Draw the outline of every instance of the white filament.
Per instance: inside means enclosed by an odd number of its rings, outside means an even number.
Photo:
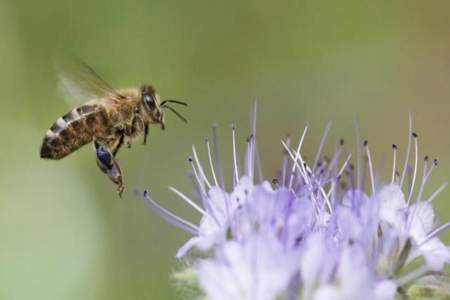
[[[295,162],[301,157],[300,153],[301,149],[306,133],[308,129],[308,126],[305,126],[297,148],[296,150],[295,157],[292,157],[293,161]],[[288,187],[290,190],[292,187],[293,181],[293,177],[295,176],[291,176],[290,179]],[[293,164],[292,168],[291,173],[294,173],[295,169],[295,164]],[[286,149],[286,145],[282,144],[285,146]],[[288,150],[289,152],[290,154],[290,150]],[[303,167],[303,163],[302,161],[302,165]],[[305,170],[305,174],[306,176],[306,172]]]
[[[206,195],[206,192],[204,186],[203,181],[201,181],[198,175],[198,173],[196,169],[193,160],[192,162],[192,158],[189,159],[193,172],[194,172],[194,177],[195,177],[198,184],[203,195]]]
[[[448,185],[448,182],[445,182],[427,199],[427,202],[430,203],[445,189]]]
[[[422,197],[425,185],[425,181],[427,172],[428,162],[426,159],[423,166],[422,178],[421,183],[418,194],[416,200],[416,202],[420,202]]]
[[[204,216],[210,218],[210,220],[214,221],[214,220],[211,215],[210,215],[204,210],[194,202],[185,195],[175,188],[170,186],[169,185],[169,190],[170,190],[176,194],[190,205],[196,210]]]
[[[319,145],[318,151],[317,151],[313,166],[313,171],[315,170],[317,165],[320,158],[321,153],[325,144],[326,139],[330,130],[332,123],[333,122],[329,121],[325,129]]]
[[[412,117],[410,112],[409,115],[409,136],[407,149],[403,169],[402,175],[400,181],[400,188],[402,187],[406,174],[407,169],[409,160],[410,152],[412,137]]]
[[[391,183],[394,183],[395,179],[396,168],[397,154],[397,148],[395,145],[393,148],[393,159],[392,176]]]
[[[234,171],[234,175],[235,179],[234,180],[236,185],[239,181],[239,178],[237,162],[236,143],[236,130],[233,124],[232,131],[232,141],[233,153]]]
[[[212,157],[210,146],[209,140],[207,139],[206,138],[206,143],[208,155],[209,161],[210,166],[212,175],[214,180],[215,185],[218,186],[219,186],[215,172]]]
[[[370,180],[371,182],[372,194],[375,194],[375,183],[373,167],[372,162],[371,155],[368,144],[365,145],[366,150],[367,158],[368,156],[369,170]]]
[[[418,162],[418,140],[417,136],[414,136],[415,156],[414,168],[412,182],[409,195],[408,198],[407,203],[409,206],[409,204],[411,200],[414,189],[417,174]]]
[[[341,176],[345,169],[351,158],[351,154],[349,154],[346,160],[339,171],[336,177],[337,178],[339,178]],[[336,184],[336,180],[334,180],[333,182],[332,180],[331,186],[327,194],[327,197],[330,198],[331,196],[331,194],[334,189]]]

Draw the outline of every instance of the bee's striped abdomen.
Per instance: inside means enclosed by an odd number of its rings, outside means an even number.
[[[58,119],[50,128],[47,132],[42,145],[40,154],[41,158],[54,159],[60,159],[75,151],[84,145],[92,141],[94,136],[103,133],[110,127],[106,110],[101,105],[84,105],[75,109]]]

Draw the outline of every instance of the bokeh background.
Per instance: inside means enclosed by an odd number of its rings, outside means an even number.
[[[169,278],[177,263],[174,254],[189,236],[162,221],[131,191],[135,188],[150,188],[155,199],[189,219],[198,221],[198,217],[166,188],[171,184],[190,194],[190,182],[185,176],[189,166],[186,160],[192,144],[198,144],[200,155],[204,157],[203,139],[210,134],[210,126],[214,121],[220,125],[221,147],[224,162],[230,159],[230,124],[236,122],[242,150],[249,125],[249,110],[254,99],[258,99],[258,132],[265,176],[274,177],[281,162],[280,139],[288,134],[298,135],[307,122],[312,126],[305,145],[305,153],[313,155],[327,121],[334,121],[327,150],[342,136],[353,146],[355,115],[359,118],[363,137],[369,139],[376,164],[391,158],[391,142],[399,143],[400,153],[404,153],[407,136],[408,111],[412,113],[415,129],[420,135],[420,154],[440,158],[440,165],[425,192],[429,194],[450,176],[450,32],[449,3],[445,1],[329,1],[87,1],[44,1],[0,0],[0,91],[1,95],[0,200],[0,299],[172,299],[178,296]],[[59,162],[40,160],[38,152],[42,137],[55,119],[70,109],[57,92],[57,78],[53,66],[53,57],[71,53],[88,62],[114,86],[132,86],[147,82],[155,85],[163,97],[188,100],[190,108],[181,110],[190,121],[187,126],[171,115],[167,115],[167,131],[151,128],[149,145],[144,148],[138,141],[131,150],[123,149],[119,157],[128,188],[122,200],[118,198],[111,182],[97,170],[92,149],[88,146]],[[446,190],[435,202],[442,220],[450,220],[450,190]]]

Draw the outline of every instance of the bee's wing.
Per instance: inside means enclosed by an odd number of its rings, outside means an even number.
[[[55,67],[59,77],[59,89],[65,97],[68,102],[73,106],[77,106],[84,103],[109,96],[108,99],[114,99],[119,100],[123,98],[118,92],[95,72],[92,67],[81,61],[57,60],[55,63]]]

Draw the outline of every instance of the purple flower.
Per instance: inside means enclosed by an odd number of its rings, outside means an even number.
[[[424,188],[438,162],[424,159],[421,178],[419,178],[418,139],[410,124],[410,136],[403,168],[399,172],[397,160],[397,145],[393,147],[392,176],[384,183],[374,171],[369,146],[366,141],[352,156],[341,140],[336,147],[336,151],[330,158],[322,157],[322,149],[331,126],[326,127],[324,136],[313,161],[306,161],[300,151],[308,128],[303,131],[298,145],[293,150],[289,139],[281,141],[284,152],[284,159],[279,176],[270,182],[263,178],[256,141],[256,109],[255,105],[252,132],[247,139],[247,148],[242,167],[236,149],[236,128],[232,128],[232,188],[226,190],[217,145],[217,130],[214,126],[212,143],[206,139],[207,164],[201,164],[195,148],[190,159],[192,169],[190,175],[194,181],[198,201],[192,200],[173,187],[168,187],[201,214],[199,225],[193,224],[161,207],[145,191],[144,198],[149,206],[168,221],[193,235],[178,251],[177,257],[186,261],[188,268],[193,269],[200,289],[208,299],[372,299],[376,300],[393,299],[400,290],[406,290],[423,278],[442,270],[445,264],[450,262],[450,249],[439,240],[439,235],[450,227],[450,223],[439,226],[431,203],[445,187],[445,183],[429,197],[424,196]],[[414,163],[409,166],[410,152],[414,152]],[[366,177],[369,177],[369,191],[364,190]],[[365,152],[366,163],[361,157]],[[353,155],[356,166],[351,163]],[[409,176],[410,184],[405,183]]]

